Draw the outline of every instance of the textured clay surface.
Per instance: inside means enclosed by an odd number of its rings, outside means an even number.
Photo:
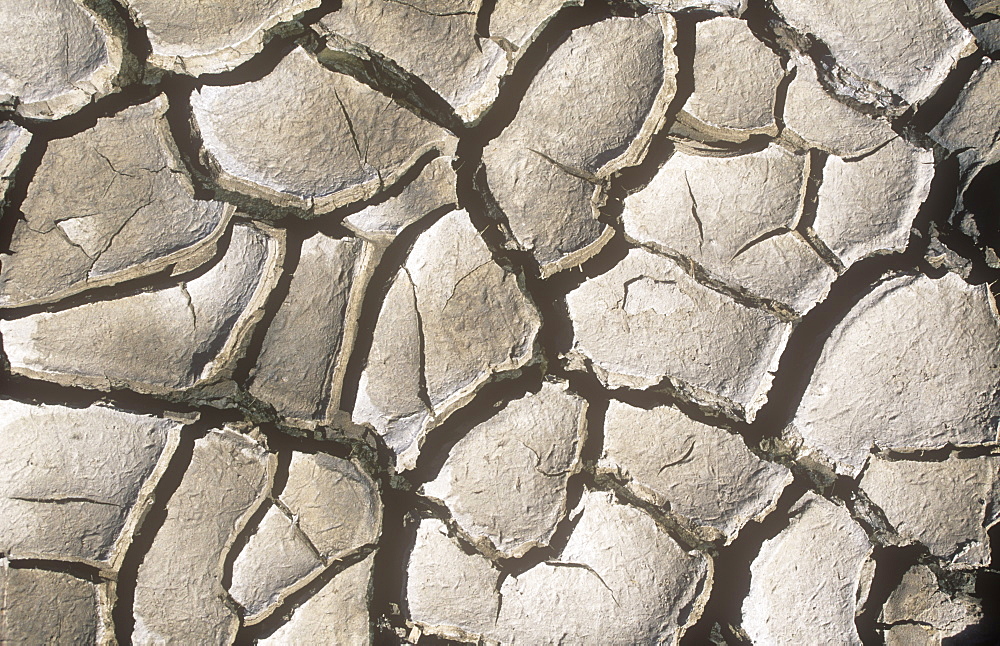
[[[1000,639],[1000,154],[1000,1],[979,0],[5,0],[0,9],[0,644],[537,645],[993,645]]]

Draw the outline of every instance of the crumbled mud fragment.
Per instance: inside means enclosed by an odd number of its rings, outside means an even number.
[[[1000,20],[990,20],[990,21],[971,26],[970,31],[975,35],[977,43],[983,52],[991,56],[996,56],[1000,51]]]
[[[0,53],[0,105],[9,104],[20,115],[30,119],[45,120],[58,119],[72,114],[94,101],[118,90],[125,52],[121,34],[101,15],[88,7],[88,3],[81,0],[28,0],[20,3],[5,3],[0,9],[0,42],[5,43]]]
[[[747,8],[748,0],[638,0],[644,5],[655,12],[710,11],[724,16],[739,17]]]
[[[855,617],[867,597],[872,574],[871,559],[872,546],[862,528],[853,521],[847,510],[810,492],[804,496],[790,509],[790,524],[773,538],[765,541],[751,567],[750,591],[742,605],[743,627],[754,643],[796,643],[806,636],[817,643],[861,644],[855,624]]]
[[[938,579],[930,568],[924,565],[915,565],[906,572],[898,586],[890,595],[883,608],[879,622],[887,626],[883,634],[887,646],[907,646],[915,644],[941,644],[943,640],[961,635],[965,639],[982,639],[975,627],[982,618],[983,610],[974,599],[961,595],[951,595],[940,588]]]
[[[745,21],[735,18],[722,17],[697,23],[695,53],[693,65],[694,87],[678,118],[684,125],[712,139],[743,142],[753,135],[778,135],[778,127],[775,112],[779,86],[785,74],[779,58],[765,45],[754,37]]]
[[[1000,118],[996,109],[997,97],[1000,93],[1000,65],[985,58],[982,63],[966,84],[953,107],[930,133],[932,138],[958,156],[965,172],[973,173],[983,166],[1000,161]]]
[[[999,518],[1000,486],[1000,457],[992,456],[964,459],[952,457],[942,461],[921,461],[889,460],[875,456],[870,461],[860,481],[860,488],[883,513],[905,544],[918,541],[941,559],[944,567],[962,569],[989,565],[990,561],[990,547],[987,531]]]
[[[872,448],[929,449],[951,445],[971,445],[997,441],[997,418],[1000,407],[1000,326],[992,296],[985,286],[971,286],[951,272],[938,279],[916,276],[901,276],[885,282],[860,301],[831,334],[826,343],[794,419],[791,430],[803,439],[804,451],[830,461],[839,473],[858,475]],[[941,321],[951,321],[950,328],[941,327]]]
[[[626,236],[633,241],[683,262],[694,261],[717,280],[734,289],[743,289],[757,297],[780,302],[797,311],[805,312],[825,296],[837,273],[814,251],[797,229],[807,170],[806,157],[773,144],[762,151],[733,157],[705,157],[676,151],[646,187],[626,198],[622,217]]]
[[[328,56],[356,58],[367,64],[370,58],[382,59],[379,64],[413,75],[443,99],[460,121],[469,126],[477,125],[489,112],[508,76],[513,72],[529,46],[563,7],[583,4],[581,0],[497,0],[485,8],[480,0],[420,0],[412,2],[393,0],[348,0],[339,10],[324,17],[317,25],[317,31],[324,37]],[[403,76],[392,81],[408,90],[413,82]],[[451,115],[439,115],[446,119]]]
[[[519,283],[517,276],[495,263],[487,247],[464,211],[454,211],[443,217],[419,237],[391,287],[382,308],[353,413],[355,423],[372,423],[397,455],[397,468],[408,469],[414,467],[425,432],[466,403],[494,375],[519,369],[533,359],[535,339],[541,324],[539,314]]]
[[[635,495],[686,519],[707,540],[721,539],[727,544],[734,540],[742,527],[751,521],[759,521],[772,511],[779,497],[792,478],[791,472],[785,467],[756,458],[739,436],[694,421],[676,409],[664,406],[646,410],[612,400],[606,416],[604,432],[604,452],[597,465],[623,481]]]
[[[5,199],[23,156],[31,139],[30,132],[10,121],[0,122],[0,200]]]
[[[829,93],[819,80],[814,63],[806,55],[795,58],[795,74],[787,89],[783,115],[786,127],[807,145],[841,157],[849,158],[870,152],[896,136],[887,120],[870,116],[852,108]]]
[[[136,22],[143,27],[152,47],[148,63],[166,71],[195,76],[230,71],[249,60],[262,49],[270,36],[269,32],[281,23],[293,20],[321,4],[321,0],[233,0],[206,3],[201,0],[172,0],[168,3],[157,0],[123,0]]]
[[[320,214],[373,196],[402,177],[427,151],[451,152],[456,140],[443,129],[423,120],[388,97],[346,75],[328,70],[302,48],[295,48],[271,72],[259,80],[233,86],[204,86],[191,96],[194,121],[202,140],[207,160],[218,184],[228,190],[268,200],[278,205]]]
[[[773,0],[772,4],[779,14],[793,29],[822,43],[832,58],[828,74],[838,87],[838,92],[855,101],[872,105],[881,110],[897,111],[905,105],[922,103],[935,92],[960,59],[974,50],[974,38],[952,14],[945,0],[862,0],[850,3],[831,3],[824,0]]]
[[[0,306],[12,307],[51,302],[90,288],[150,275],[178,262],[193,268],[215,256],[215,243],[223,232],[235,207],[218,201],[195,200],[193,187],[181,161],[166,121],[167,99],[162,95],[153,100],[98,120],[95,126],[72,137],[51,141],[30,185],[10,245],[12,255],[4,258],[0,275]]]
[[[575,334],[571,355],[588,360],[600,380],[610,387],[649,388],[666,380],[695,401],[752,420],[766,399],[775,367],[792,326],[767,311],[744,306],[695,282],[674,261],[642,250],[631,250],[625,258],[609,271],[584,283],[566,297]]]
[[[962,0],[963,4],[969,9],[968,15],[973,18],[981,18],[985,16],[996,16],[1000,15],[1000,5],[998,5],[996,0]]]
[[[133,610],[135,621],[134,644],[178,640],[188,643],[231,643],[240,622],[222,584],[224,560],[230,548],[250,517],[264,500],[270,488],[275,466],[274,457],[252,439],[233,430],[211,430],[205,437],[196,440],[190,464],[167,504],[167,514],[139,568]]]
[[[352,349],[361,301],[375,258],[371,245],[356,239],[337,239],[318,233],[304,240],[288,294],[268,328],[251,380],[250,393],[274,406],[277,412],[290,422],[305,425],[324,423],[329,410],[338,407],[344,370]]]
[[[161,393],[188,388],[226,374],[240,354],[280,268],[283,245],[283,232],[242,223],[233,225],[226,254],[207,272],[173,287],[84,304],[60,311],[36,313],[19,319],[0,321],[0,329],[12,372],[62,384],[102,389],[126,387],[140,392]]]
[[[519,557],[533,547],[547,544],[566,513],[566,490],[569,477],[580,470],[580,454],[586,431],[586,401],[569,392],[565,383],[544,382],[540,390],[512,402],[490,419],[474,428],[454,446],[436,479],[423,486],[422,493],[445,504],[460,527],[474,539],[486,541],[506,557]]]
[[[484,150],[484,160],[489,190],[503,212],[518,245],[534,254],[544,277],[582,262],[604,247],[612,231],[597,219],[604,181],[615,171],[638,162],[644,155],[652,134],[658,130],[676,88],[675,25],[670,15],[648,16],[640,18],[614,18],[572,31],[566,42],[553,52],[531,83],[511,124]]]
[[[953,273],[968,281],[972,274],[972,267],[973,263],[970,259],[959,254],[945,242],[941,240],[941,237],[932,226],[931,237],[924,255],[925,259],[929,265],[936,269],[944,269]]]
[[[177,444],[182,424],[166,419],[128,413],[99,405],[82,408],[30,404],[0,399],[0,552],[12,560],[36,558],[85,562],[100,567],[116,568],[147,508],[153,488],[160,479]]]

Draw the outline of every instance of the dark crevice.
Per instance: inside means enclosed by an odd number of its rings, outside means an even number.
[[[499,564],[500,576],[498,580],[502,583],[507,577],[516,577],[539,565],[548,561],[557,560],[570,539],[574,530],[582,518],[582,514],[574,514],[570,511],[559,522],[547,545],[533,548],[520,558],[505,560]],[[585,490],[585,481],[590,477],[585,473],[580,473],[570,478],[567,489],[567,510],[574,510],[578,505]]]
[[[242,626],[237,634],[234,644],[238,646],[256,644],[261,639],[269,637],[288,621],[294,613],[296,608],[314,596],[346,569],[361,562],[370,556],[374,548],[369,546],[354,552],[350,555],[325,568],[319,575],[308,584],[290,594],[281,602],[273,613],[265,619],[251,626]]]
[[[37,558],[24,558],[9,561],[5,566],[11,569],[31,569],[66,574],[97,585],[109,581],[99,567],[78,562]]]
[[[823,174],[829,155],[819,150],[811,149],[808,153],[805,183],[801,207],[796,229],[801,232],[812,229],[815,223],[819,199],[819,192],[823,179]]]
[[[137,83],[148,82],[146,68],[146,63],[151,50],[151,46],[148,39],[146,29],[136,25],[123,4],[114,0],[83,0],[83,4],[101,16],[111,25],[112,29],[124,42],[123,60],[118,82],[119,86],[126,89]]]
[[[929,236],[933,233],[947,248],[969,262],[970,269],[967,281],[972,284],[995,283],[1000,277],[1000,264],[988,260],[994,241],[1000,242],[1000,228],[996,223],[997,208],[990,202],[996,193],[996,185],[989,180],[998,178],[993,166],[985,167],[993,172],[987,173],[982,184],[973,183],[977,188],[968,187],[962,196],[963,182],[959,160],[953,156],[945,156],[938,160],[934,181],[936,193]],[[924,260],[921,265],[922,270],[932,276],[941,273]],[[974,210],[962,208],[962,201],[971,198]],[[981,229],[977,222],[983,223]]]
[[[207,423],[200,423],[186,427],[181,434],[180,441],[151,497],[153,504],[137,530],[125,553],[118,575],[117,598],[111,613],[114,624],[117,644],[131,644],[135,623],[133,611],[139,570],[156,536],[166,519],[168,501],[180,485],[184,475],[192,460],[196,440],[205,435],[211,427]]]
[[[868,496],[867,492],[860,487],[860,483],[869,463],[857,478],[850,478],[846,476],[838,476],[831,479],[828,488],[828,496],[844,502],[847,509],[855,521],[868,535],[874,545],[889,546],[896,545],[901,542],[895,528],[881,508]]]
[[[377,91],[386,95],[421,118],[437,124],[456,134],[462,134],[466,128],[451,106],[423,80],[406,70],[394,61],[363,45],[334,35],[325,40],[318,36],[309,47],[321,64],[333,71],[348,75]]]
[[[967,28],[973,25],[990,20],[990,15],[984,15],[975,10],[971,10],[964,0],[944,0],[945,5],[949,8],[953,15]],[[987,3],[983,2],[973,2],[970,0],[970,4],[976,4],[983,5]]]
[[[969,279],[975,282],[995,281],[1000,275],[1000,266],[987,266],[980,260],[983,248],[993,249],[994,255],[1000,248],[1000,227],[997,222],[1000,217],[1000,162],[989,166],[981,167],[962,195],[962,203],[975,230],[976,239],[971,240],[978,248],[976,253],[971,249],[962,249],[962,243],[953,241],[954,235],[947,241],[951,247],[964,256],[973,260],[974,266],[973,271],[974,275]],[[960,236],[967,239],[967,235]]]
[[[929,99],[918,106],[912,107],[894,121],[893,126],[898,131],[912,130],[921,133],[928,133],[948,112],[954,105],[962,90],[979,67],[983,60],[980,56],[973,54],[960,60],[946,78],[944,82]]]
[[[76,294],[60,298],[55,302],[0,309],[0,319],[12,320],[43,312],[59,312],[89,303],[117,300],[133,295],[166,289],[198,278],[214,267],[224,256],[231,241],[233,224],[230,224],[215,244],[217,251],[211,260],[178,275],[173,275],[174,268],[183,261],[178,262],[152,274],[108,285],[91,288]]]
[[[703,539],[694,532],[691,523],[683,517],[662,508],[638,496],[624,483],[610,473],[599,471],[593,476],[596,489],[614,492],[619,503],[630,506],[642,511],[654,521],[658,527],[686,551],[696,550],[704,553],[712,559],[717,555],[717,546],[711,542]]]
[[[682,13],[674,16],[677,28],[674,52],[678,62],[675,93],[666,110],[664,124],[661,130],[652,136],[645,157],[637,164],[618,171],[611,180],[607,191],[609,202],[617,204],[618,216],[625,198],[648,185],[667,161],[673,154],[675,146],[670,138],[670,132],[677,115],[690,97],[694,90],[693,64],[696,50],[695,35],[695,27],[701,16],[696,13]]]
[[[309,220],[318,216],[325,222],[338,222],[351,213],[399,194],[413,177],[440,153],[429,150],[392,185],[382,187],[375,196],[335,209],[328,213],[317,214],[310,208],[278,205],[264,198],[219,186],[215,179],[222,171],[206,152],[196,125],[189,100],[192,93],[207,85],[227,86],[256,81],[270,73],[292,49],[301,44],[308,45],[304,40],[277,39],[272,41],[252,60],[234,71],[193,79],[179,75],[166,76],[161,85],[170,100],[170,109],[166,116],[185,165],[194,180],[196,197],[200,199],[218,199],[234,204],[248,216],[278,223],[285,223],[296,218]]]
[[[293,33],[269,40],[260,51],[247,61],[230,71],[202,75],[194,78],[181,74],[166,74],[164,82],[173,85],[188,85],[193,88],[208,86],[223,87],[231,87],[259,81],[269,75],[285,58],[289,53],[299,46],[299,38],[307,32],[296,28]]]
[[[774,51],[781,52],[783,59],[795,52],[810,58],[816,66],[818,80],[828,92],[840,101],[865,114],[872,116],[899,115],[905,112],[907,107],[904,101],[890,90],[873,80],[857,76],[850,70],[839,66],[829,47],[814,35],[797,31],[786,24],[780,14],[769,0],[753,0],[743,15],[755,36]],[[866,101],[859,100],[856,95],[866,96]]]
[[[155,89],[145,73],[145,62],[150,50],[144,29],[135,26],[122,6],[111,0],[83,0],[83,4],[106,20],[115,36],[124,40],[123,60],[115,83],[119,90],[95,100],[70,115],[54,120],[31,119],[20,116],[12,110],[0,110],[0,117],[10,120],[27,129],[37,136],[42,136],[51,139],[68,137],[92,127],[100,117],[111,116],[130,106],[145,102],[155,95]]]
[[[196,79],[180,74],[163,72],[168,78],[172,77],[176,80],[185,79],[193,85],[233,86],[260,80],[272,71],[280,63],[284,56],[298,45],[306,46],[315,35],[310,28],[327,15],[339,9],[342,5],[342,0],[321,0],[318,6],[303,12],[296,18],[282,22],[265,31],[263,48],[233,70],[209,74],[203,74]]]
[[[462,140],[468,140],[469,146],[484,147],[499,135],[515,119],[522,100],[535,77],[554,51],[567,40],[574,29],[596,23],[613,15],[613,9],[600,0],[585,0],[584,5],[564,8],[544,27],[537,37],[524,51],[511,73],[502,84],[497,98],[488,112],[476,127],[470,130]]]
[[[586,413],[586,438],[580,454],[581,463],[588,465],[592,468],[603,455],[604,447],[605,420],[610,401],[607,390],[603,389],[593,376],[588,373],[574,373],[568,375],[569,387],[570,391],[584,398],[588,405]]]
[[[883,606],[909,569],[918,563],[926,554],[926,550],[916,546],[898,547],[893,546],[881,547],[876,545],[872,555],[876,564],[875,572],[867,599],[855,621],[859,635],[864,645],[883,643],[879,628]]]
[[[682,270],[701,286],[721,294],[746,307],[766,311],[783,322],[790,322],[799,318],[796,312],[788,306],[776,300],[760,296],[743,287],[719,279],[708,269],[691,258],[654,242],[637,243],[636,245],[650,252],[670,259]],[[731,260],[753,246],[770,238],[788,233],[787,229],[782,228],[764,234],[746,244]]]
[[[929,231],[932,222],[946,221],[951,212],[956,193],[955,177],[947,173],[937,173],[932,181],[930,193],[917,214],[906,249],[902,252],[873,256],[857,261],[834,282],[826,298],[803,317],[791,334],[780,361],[767,401],[758,413],[754,422],[744,430],[748,443],[759,445],[762,440],[778,437],[792,419],[811,378],[824,346],[824,341],[855,305],[881,282],[894,274],[913,273],[928,266],[924,258],[929,239]]]
[[[625,388],[613,389],[605,389],[611,398],[637,408],[649,410],[662,406],[672,406],[694,421],[706,425],[724,429],[730,432],[736,432],[745,427],[747,423],[736,420],[720,411],[701,406],[684,397],[670,386],[668,381],[646,390],[633,390]]]
[[[164,84],[188,84],[193,87],[205,85],[216,86],[233,86],[260,80],[272,71],[280,63],[284,56],[298,45],[307,46],[314,34],[310,27],[342,5],[341,0],[321,0],[318,7],[305,11],[297,18],[280,23],[264,32],[264,42],[262,48],[248,59],[231,70],[201,75],[195,78],[183,74],[159,70],[151,70],[151,74],[161,74]],[[146,28],[139,27],[140,32],[145,36]]]
[[[798,69],[794,68],[790,71],[786,72],[780,81],[776,90],[774,109],[773,113],[779,138],[786,128],[785,119],[784,117],[789,88],[798,73]],[[782,67],[786,69],[790,66],[790,58],[786,52],[780,50],[775,52],[781,60]]]
[[[272,222],[295,217],[307,219],[315,216],[307,209],[277,205],[263,198],[224,188],[218,185],[215,179],[221,171],[211,160],[204,149],[200,134],[196,126],[190,100],[192,94],[201,85],[194,79],[178,75],[165,77],[161,85],[169,100],[169,108],[166,115],[173,139],[178,147],[182,161],[192,179],[195,197],[202,200],[221,200],[235,205],[240,211],[248,216]],[[283,42],[277,42],[272,45],[277,51],[273,53],[267,49],[257,56],[267,55],[267,63],[272,69],[294,45]]]
[[[791,231],[786,227],[779,227],[772,230],[766,231],[747,242],[734,253],[730,259],[730,261],[734,260],[754,247],[773,238],[785,235]]]
[[[973,459],[988,456],[1000,456],[1000,445],[996,442],[984,442],[983,444],[960,446],[948,443],[941,447],[929,449],[922,448],[912,449],[883,449],[874,453],[881,459],[889,461],[924,462],[942,462],[953,458],[958,459]]]
[[[32,133],[33,137],[47,141],[71,137],[94,127],[99,119],[113,116],[128,108],[148,102],[158,94],[157,86],[135,84],[117,93],[109,95],[90,104],[72,114],[55,121],[47,122],[27,120],[14,115],[5,115],[11,120]]]
[[[793,60],[792,53],[803,46],[811,35],[801,37],[792,31],[773,6],[771,0],[748,0],[746,11],[741,16],[756,39],[762,43],[778,57],[783,67],[787,68],[789,62]],[[782,81],[787,91],[787,85],[795,76],[795,70],[786,75]],[[780,92],[779,98],[783,109],[784,99],[784,92]],[[778,118],[784,113],[782,109],[776,111]]]
[[[377,455],[378,449],[369,442],[342,438],[332,439],[315,437],[294,436],[273,424],[261,424],[260,429],[265,436],[268,449],[282,456],[275,477],[273,489],[275,497],[281,494],[287,482],[289,461],[292,452],[311,454],[325,454],[344,459],[358,459],[368,473],[378,482],[386,466]]]
[[[449,455],[452,447],[472,429],[495,415],[511,401],[540,390],[541,384],[541,374],[537,369],[529,368],[512,378],[494,381],[483,386],[468,404],[428,432],[424,438],[416,468],[404,473],[404,477],[415,486],[428,482],[435,478]]]
[[[416,537],[419,516],[415,514],[412,494],[388,488],[383,496],[384,514],[383,533],[375,559],[373,579],[375,583],[371,609],[375,630],[375,644],[400,644],[406,632],[406,618],[409,614],[406,606],[405,593],[407,582],[407,565]]]
[[[496,8],[497,0],[482,0],[476,19],[475,33],[478,38],[486,38],[490,37],[490,28],[491,20]]]
[[[374,339],[375,328],[387,293],[397,273],[403,266],[409,253],[419,236],[452,210],[450,205],[433,210],[400,232],[396,237],[385,249],[370,278],[362,300],[353,350],[346,367],[343,391],[341,397],[341,408],[346,411],[353,411],[357,396],[360,379],[365,367]]]
[[[299,264],[302,244],[307,234],[297,227],[286,227],[285,232],[285,252],[282,271],[275,286],[268,295],[262,316],[255,326],[246,350],[236,363],[233,372],[232,378],[241,387],[249,388],[251,379],[263,348],[269,328],[288,296],[294,274]],[[315,351],[322,351],[318,347]]]
[[[311,27],[316,25],[323,18],[332,13],[342,8],[343,4],[343,0],[321,0],[319,6],[306,11],[296,22],[306,27]]]
[[[471,151],[466,157],[461,154],[469,148],[460,143],[460,156],[461,164],[458,169],[457,178],[457,192],[459,205],[468,212],[473,224],[489,248],[496,261],[502,266],[513,271],[521,270],[539,277],[541,270],[538,262],[530,252],[523,250],[513,234],[508,218],[489,190],[485,166],[482,164],[481,149]],[[475,157],[475,162],[469,161],[469,157]]]
[[[797,477],[784,491],[777,502],[775,510],[761,521],[752,521],[742,528],[737,538],[729,545],[719,550],[715,557],[713,591],[700,620],[686,632],[681,642],[682,646],[710,643],[713,631],[725,636],[726,643],[750,646],[749,640],[742,631],[742,604],[750,589],[751,577],[750,566],[758,555],[764,542],[774,538],[790,524],[789,510],[809,490],[809,482]]]
[[[301,220],[297,218],[291,218],[275,223],[279,226],[292,227],[302,227],[309,231],[313,228],[326,235],[334,237],[342,237],[356,235],[342,223],[346,218],[367,208],[382,204],[403,194],[409,187],[420,176],[430,163],[442,156],[438,150],[430,150],[425,153],[393,183],[385,185],[372,197],[337,208],[313,220]]]
[[[56,121],[44,123],[23,122],[19,123],[31,133],[31,139],[19,162],[18,169],[4,199],[3,215],[0,219],[0,253],[8,254],[12,252],[11,243],[17,221],[25,219],[21,209],[27,195],[29,187],[42,163],[50,141],[73,137],[96,126],[98,119],[114,116],[125,109],[151,101],[158,93],[154,87],[136,84],[123,91],[91,104],[72,115]]]
[[[822,184],[825,166],[829,157],[827,153],[812,148],[808,154],[807,174],[799,219],[795,229],[819,257],[838,274],[843,272],[845,268],[842,261],[816,233],[814,228],[819,202],[819,191]]]
[[[97,404],[110,405],[116,409],[141,415],[168,416],[178,415],[184,418],[196,415],[203,421],[219,427],[227,423],[240,421],[245,418],[240,411],[214,408],[178,398],[161,398],[120,389],[102,391],[62,385],[21,376],[5,375],[0,383],[0,388],[6,397],[25,403],[59,405],[74,408],[84,408]]]
[[[457,151],[458,205],[466,209],[496,260],[516,275],[542,314],[535,364],[500,376],[482,387],[472,400],[427,434],[416,469],[398,476],[391,475],[392,453],[373,432],[360,439],[324,440],[327,428],[303,439],[272,423],[278,417],[265,404],[218,400],[224,411],[184,396],[158,397],[117,390],[106,393],[3,374],[4,395],[20,400],[83,407],[102,401],[131,412],[160,415],[165,409],[202,417],[183,431],[181,442],[153,495],[155,502],[125,554],[113,616],[118,643],[131,642],[137,572],[166,516],[166,506],[192,459],[195,440],[212,428],[250,418],[258,422],[280,461],[272,496],[284,488],[291,451],[320,452],[357,460],[381,483],[385,525],[375,558],[371,611],[376,644],[400,643],[407,631],[406,565],[420,515],[443,519],[464,551],[476,553],[472,540],[459,530],[449,511],[421,498],[413,490],[438,474],[454,445],[509,402],[538,390],[544,378],[560,378],[588,402],[588,433],[581,454],[584,470],[569,479],[568,508],[574,508],[588,488],[615,492],[621,502],[642,509],[684,546],[700,548],[715,556],[715,589],[701,618],[684,636],[682,644],[748,643],[740,627],[742,602],[750,588],[750,565],[764,543],[789,525],[789,508],[810,488],[844,501],[868,534],[878,537],[887,523],[846,478],[819,474],[793,460],[775,442],[794,415],[831,330],[888,274],[920,272],[942,275],[923,260],[932,224],[945,244],[975,264],[969,282],[982,283],[999,276],[983,259],[982,248],[1000,246],[996,217],[1000,200],[1000,164],[983,168],[964,194],[964,205],[978,235],[965,232],[952,214],[960,180],[955,158],[940,159],[933,189],[906,252],[860,260],[835,282],[827,299],[803,318],[791,336],[766,405],[749,425],[693,403],[667,382],[646,391],[606,388],[593,373],[566,369],[563,355],[571,349],[574,333],[564,295],[619,263],[633,247],[619,231],[593,258],[544,280],[535,257],[515,245],[505,216],[489,191],[482,150],[510,124],[537,73],[572,30],[617,15],[646,11],[641,6],[591,1],[561,10],[519,60],[513,74],[501,82],[500,97],[478,125],[468,128],[427,84],[392,61],[363,48],[337,53],[307,28],[341,4],[334,0],[272,30],[262,51],[233,71],[193,78],[171,73],[143,75],[149,49],[144,29],[133,26],[122,8],[106,0],[85,0],[123,24],[133,55],[125,77],[129,86],[63,119],[48,123],[11,117],[34,134],[12,187],[0,229],[0,242],[8,251],[21,204],[51,140],[73,136],[128,107],[148,101],[162,91],[169,97],[168,123],[195,184],[196,198],[229,200],[250,217],[267,220],[287,230],[288,246],[282,275],[233,377],[241,387],[249,383],[269,325],[289,292],[303,240],[317,231],[335,237],[352,237],[341,221],[352,213],[400,194],[440,153],[429,151],[399,181],[374,197],[305,221],[316,214],[218,187],[194,126],[188,97],[201,86],[232,86],[262,79],[294,48],[301,44],[327,66],[355,77],[414,112],[462,135]],[[604,420],[611,398],[646,409],[672,404],[694,420],[741,434],[756,454],[791,466],[796,476],[766,519],[748,524],[728,548],[701,540],[669,514],[634,497],[621,482],[596,470],[604,446]],[[676,93],[643,161],[612,176],[599,220],[619,229],[624,198],[647,185],[675,150],[670,133],[674,119],[693,91],[694,23],[712,16],[708,11],[679,12],[676,54],[680,63]],[[342,408],[352,410],[386,292],[418,237],[452,209],[446,205],[427,214],[387,245],[364,294],[355,346],[347,364]],[[795,48],[814,58],[826,89],[833,88],[837,69],[826,47],[814,39],[790,32],[767,3],[754,1],[745,17],[753,32],[786,62]],[[929,558],[922,548],[876,547],[877,567],[871,593],[856,624],[865,643],[878,643],[880,609],[910,565]],[[62,299],[58,304],[10,309],[1,317],[14,318],[159,289],[200,275],[216,264],[231,239],[227,231],[215,259],[178,277],[169,270]],[[896,119],[897,132],[927,144],[926,134],[944,115],[981,60],[974,55],[962,60],[931,100]],[[273,633],[295,610],[342,571],[371,553],[367,546],[331,566],[308,585],[289,596],[268,620],[240,630],[236,643],[248,643]],[[566,513],[550,543],[516,559],[495,558],[503,579],[557,557],[580,519]],[[994,630],[1000,611],[1000,573],[987,567],[969,575]],[[884,453],[883,457],[926,461],[997,453],[995,446]],[[813,170],[799,227],[810,241],[824,154],[811,151]],[[52,561],[17,561],[9,566],[61,570],[100,583],[98,568]],[[230,583],[234,560],[256,529],[270,504],[264,504],[254,514],[228,554],[223,583]],[[716,154],[736,154],[767,145],[769,138],[759,137],[743,145],[719,144]],[[487,37],[495,1],[486,0],[476,20],[478,36]],[[778,96],[777,117],[780,121],[789,73]],[[996,568],[1000,525],[991,530]],[[454,643],[444,638],[424,637],[420,644]],[[869,115],[878,110],[840,98]],[[833,252],[814,244],[831,265]],[[946,0],[958,16],[961,0]],[[976,643],[971,632],[955,643]]]
[[[566,333],[572,330],[568,312],[563,297],[580,286],[588,280],[595,278],[609,271],[621,262],[634,247],[621,235],[615,235],[598,253],[575,268],[566,270],[546,279],[544,284],[563,320],[562,337],[553,339],[554,347],[568,351],[572,335]]]
[[[427,350],[424,325],[417,298],[416,285],[408,269],[404,267],[403,271],[410,286],[410,294],[415,305],[414,312],[417,341],[417,350],[419,357],[417,368],[417,397],[427,413],[433,417],[434,405],[431,400],[427,384]]]
[[[991,555],[990,567],[978,570],[975,574],[975,582],[971,595],[980,601],[983,611],[983,618],[978,627],[978,634],[987,637],[980,643],[987,644],[1000,644],[1000,523],[996,523],[988,531],[988,537]],[[952,646],[958,646],[963,643],[961,634],[951,640]]]
[[[276,464],[275,473],[267,501],[260,505],[247,520],[244,526],[232,543],[224,560],[221,584],[227,590],[231,587],[234,564],[237,558],[252,538],[259,530],[260,524],[286,485],[291,457],[291,451],[277,451],[271,446],[267,447],[275,454]]]
[[[377,455],[378,448],[362,441],[330,440],[293,436],[270,424],[263,424],[260,428],[264,435],[267,449],[277,457],[277,465],[269,497],[270,501],[260,506],[251,517],[231,547],[225,560],[222,586],[228,589],[231,582],[235,560],[258,529],[261,522],[272,505],[283,506],[279,499],[287,484],[293,452],[312,454],[325,454],[347,460],[355,460],[375,481],[380,490],[386,490],[385,478],[381,475],[386,471],[387,463]],[[344,557],[331,562],[312,582],[288,595],[268,617],[255,625],[241,627],[235,643],[248,644],[257,639],[268,636],[284,623],[297,607],[310,598],[345,569],[361,561],[371,553],[372,546],[361,546]]]
[[[521,102],[538,72],[545,64],[553,52],[568,39],[574,29],[596,23],[620,12],[630,13],[624,5],[613,9],[599,0],[587,0],[583,6],[565,7],[544,27],[538,36],[526,49],[510,75],[504,79],[497,98],[489,111],[477,125],[466,132],[458,144],[458,191],[459,205],[468,211],[474,224],[483,236],[497,261],[503,266],[516,272],[522,272],[528,277],[526,282],[529,292],[535,294],[531,278],[540,276],[539,264],[529,252],[521,251],[513,239],[506,217],[490,192],[483,162],[483,149],[514,120]]]
[[[873,289],[887,272],[911,269],[916,259],[902,255],[874,257],[858,262],[834,282],[826,299],[809,312],[792,332],[782,356],[767,401],[758,413],[754,422],[746,430],[750,442],[757,442],[780,433],[792,418],[805,391],[824,346],[822,342],[859,301]]]

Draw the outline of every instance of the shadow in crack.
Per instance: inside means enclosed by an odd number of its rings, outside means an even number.
[[[1000,163],[981,168],[965,191],[963,197],[964,205],[972,217],[978,231],[980,243],[995,250],[1000,249]]]

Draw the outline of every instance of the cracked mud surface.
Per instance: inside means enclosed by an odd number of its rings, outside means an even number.
[[[0,643],[100,644],[996,644],[1000,639],[1000,322],[995,299],[1000,265],[1000,3],[984,0],[232,0],[31,0],[0,8],[0,344]]]

